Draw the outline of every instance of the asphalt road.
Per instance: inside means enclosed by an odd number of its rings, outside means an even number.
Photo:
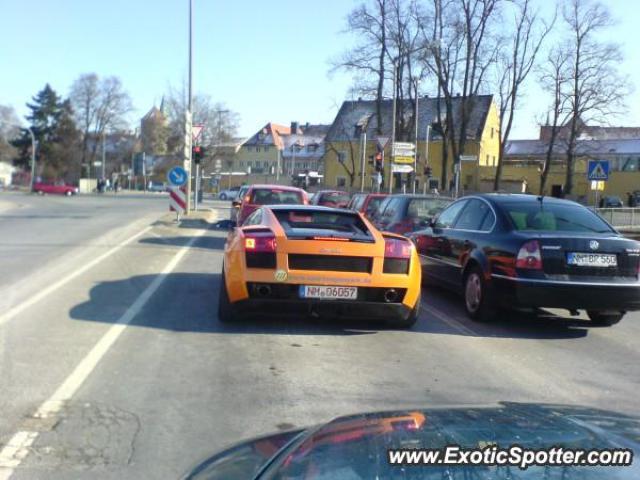
[[[220,325],[215,314],[225,232],[211,228],[216,218],[228,218],[222,202],[211,202],[206,221],[191,220],[178,226],[165,214],[166,200],[160,197],[96,197],[62,198],[0,195],[0,253],[0,270],[11,277],[2,279],[0,326],[0,479],[110,479],[177,478],[204,457],[241,439],[278,430],[324,422],[338,415],[363,411],[439,405],[488,404],[504,401],[580,404],[629,413],[640,414],[640,354],[636,345],[640,334],[640,314],[631,314],[613,328],[589,328],[588,321],[550,314],[541,320],[511,313],[490,324],[477,324],[466,319],[458,297],[436,289],[423,291],[423,312],[412,331],[386,330],[375,324],[331,322],[305,319],[288,322],[261,319],[232,326]],[[10,294],[16,282],[21,285],[19,295]],[[24,206],[5,206],[10,201]]]

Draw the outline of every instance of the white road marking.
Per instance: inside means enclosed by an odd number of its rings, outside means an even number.
[[[61,279],[48,286],[21,303],[9,309],[0,315],[0,326],[7,322],[25,310],[49,295],[109,257],[136,239],[149,231],[153,228],[149,226],[130,237],[101,255],[90,261]]]
[[[429,304],[422,301],[422,308],[428,311],[435,316],[440,320],[445,323],[452,328],[463,334],[473,336],[479,336],[479,334],[471,329],[460,323],[450,320],[445,313],[436,308]]]
[[[40,418],[46,418],[57,413],[64,404],[71,399],[98,364],[129,324],[142,309],[168,276],[175,268],[196,240],[207,231],[203,229],[196,232],[186,245],[179,250],[150,284],[138,297],[135,301],[93,347],[50,398],[45,401],[37,410],[33,417]],[[8,480],[29,452],[29,448],[38,437],[39,431],[20,431],[13,435],[0,452],[0,480]]]

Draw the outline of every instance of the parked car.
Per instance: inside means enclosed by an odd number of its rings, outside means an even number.
[[[217,198],[220,200],[232,200],[236,198],[237,197],[241,187],[239,186],[235,186],[228,189],[222,190],[218,193]]]
[[[429,224],[430,220],[437,216],[440,212],[452,202],[452,198],[434,195],[399,194],[386,197],[375,215],[373,219],[375,225],[381,230],[405,235],[411,232],[425,228]]]
[[[160,193],[165,192],[167,191],[167,187],[166,183],[157,181],[150,181],[147,190],[150,192]]]
[[[35,182],[33,186],[33,192],[41,195],[48,194],[56,194],[69,196],[77,194],[79,191],[78,187],[68,185],[63,182]]]
[[[620,208],[624,207],[624,203],[619,196],[604,196],[600,199],[599,206],[601,208]]]
[[[369,219],[373,218],[382,203],[387,196],[387,194],[379,193],[358,193],[353,196],[347,207],[363,214]]]
[[[350,200],[350,196],[349,193],[343,191],[329,190],[322,190],[317,192],[314,196],[311,204],[336,208],[346,208]]]
[[[233,206],[239,208],[236,220],[238,225],[241,225],[246,218],[255,210],[262,205],[277,205],[281,204],[294,205],[303,205],[308,204],[307,196],[305,191],[299,188],[279,185],[251,185],[243,197],[234,200]]]
[[[516,194],[486,194],[462,198],[449,206],[426,229],[409,235],[419,251],[425,283],[435,282],[463,293],[466,311],[471,318],[482,321],[490,320],[497,307],[558,308],[569,309],[572,313],[583,308],[594,324],[607,325],[617,324],[627,311],[640,309],[640,283],[638,279],[640,263],[640,242],[625,238],[593,211],[575,202],[550,197]]]
[[[242,185],[238,191],[236,196],[232,201],[232,206],[230,210],[230,220],[233,224],[237,224],[237,218],[243,198],[245,197],[251,185]]]

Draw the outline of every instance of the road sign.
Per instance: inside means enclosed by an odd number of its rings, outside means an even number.
[[[186,170],[179,166],[174,166],[168,171],[167,175],[167,179],[169,183],[173,186],[179,187],[185,185],[187,181],[188,176]]]
[[[592,181],[604,181],[608,180],[609,176],[609,160],[589,160],[588,165],[588,179]]]
[[[381,136],[377,137],[377,144],[381,147],[379,148],[384,149],[388,143],[389,141],[389,137],[386,137]]]
[[[392,157],[414,157],[415,153],[415,146],[413,143],[405,142],[394,142],[392,145]]]
[[[412,156],[398,156],[394,157],[393,162],[396,164],[408,164],[413,165],[414,163],[414,157]]]
[[[93,164],[93,166],[98,167],[102,165],[102,162],[100,161],[94,161]]]
[[[478,157],[475,155],[459,155],[460,161],[467,162],[473,162],[477,161]]]
[[[413,172],[413,167],[412,165],[402,164],[392,164],[392,172],[395,173],[409,173]]]
[[[193,143],[197,143],[198,140],[204,128],[204,124],[196,124],[192,125],[192,137]]]
[[[179,216],[186,212],[187,200],[186,188],[183,185],[182,187],[176,186],[171,186],[169,189],[169,200],[170,204],[169,207],[170,211],[174,211]]]
[[[605,187],[605,181],[591,181],[591,185],[590,186],[591,190],[598,191],[604,191]]]

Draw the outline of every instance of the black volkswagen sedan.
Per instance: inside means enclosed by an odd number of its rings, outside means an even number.
[[[512,194],[486,194],[461,198],[450,205],[425,229],[410,235],[419,252],[423,270],[423,282],[438,284],[462,291],[466,310],[471,318],[481,321],[490,321],[497,307],[556,308],[568,309],[573,313],[580,308],[586,310],[593,323],[606,326],[618,323],[627,311],[640,309],[640,243],[624,237],[595,213],[575,202],[548,197]]]

